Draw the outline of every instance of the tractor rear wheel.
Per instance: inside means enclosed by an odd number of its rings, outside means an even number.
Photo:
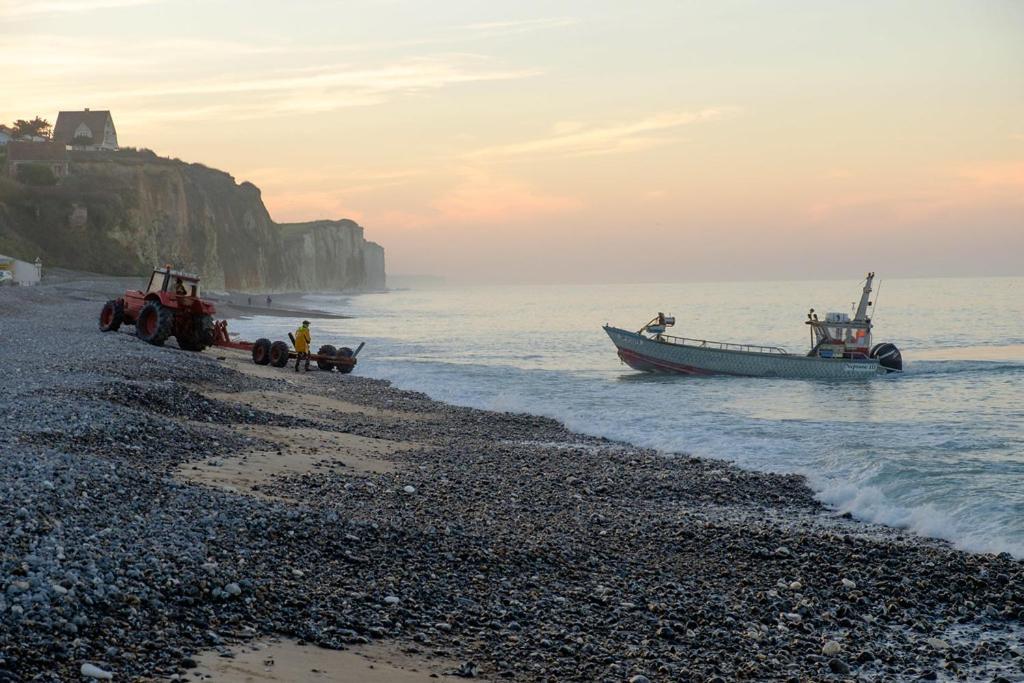
[[[197,341],[204,347],[212,346],[215,338],[213,317],[209,315],[201,315],[193,317],[193,328],[195,332]]]
[[[282,341],[276,341],[271,344],[270,351],[270,364],[275,367],[283,367],[287,365],[289,358],[289,348],[287,343]]]
[[[324,356],[325,358],[316,362],[320,370],[330,372],[334,367],[334,363],[328,359],[333,357],[337,351],[333,345],[322,345],[318,351],[318,355]]]
[[[192,317],[191,324],[188,329],[187,334],[178,337],[178,346],[184,350],[200,352],[212,344],[214,338],[212,317],[208,315],[197,315]]]
[[[162,346],[166,340],[171,335],[173,324],[173,312],[156,302],[149,302],[142,308],[136,321],[136,335],[144,341],[157,346]]]
[[[342,347],[336,352],[335,357],[339,359],[346,358],[344,359],[349,359],[353,357],[354,353],[352,349],[348,347]],[[347,374],[352,372],[354,364],[351,365],[346,363],[346,364],[336,364],[339,373]]]
[[[124,304],[122,300],[109,300],[102,308],[99,319],[99,326],[101,331],[117,331],[124,321]]]
[[[252,358],[254,363],[258,365],[268,365],[270,362],[271,341],[266,338],[258,338],[254,344],[252,350]]]

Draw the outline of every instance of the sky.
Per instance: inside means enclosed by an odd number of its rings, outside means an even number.
[[[121,144],[216,167],[259,186],[271,215],[278,222],[350,217],[386,249],[389,273],[441,275],[452,282],[530,283],[782,279],[859,276],[869,269],[891,277],[1024,274],[1024,3],[1018,0],[830,1],[477,1],[51,0],[0,0],[0,122],[40,115],[53,121],[60,109],[111,109]]]

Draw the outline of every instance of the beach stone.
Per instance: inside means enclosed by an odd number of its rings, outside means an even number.
[[[841,652],[842,646],[836,641],[832,640],[825,643],[823,646],[821,651],[822,655],[829,657],[835,656]]]
[[[828,663],[829,668],[833,673],[843,675],[850,673],[850,667],[843,661],[836,659],[831,659]]]
[[[113,680],[113,675],[112,673],[90,663],[83,663],[80,668],[80,672],[83,677],[99,680]]]
[[[928,645],[937,650],[946,650],[950,648],[949,643],[942,639],[938,638],[931,637],[924,640]]]
[[[389,595],[384,598],[384,603],[391,605],[397,605],[400,601],[399,597],[393,595]]]

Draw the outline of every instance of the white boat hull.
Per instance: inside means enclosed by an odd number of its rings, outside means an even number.
[[[637,333],[605,325],[604,329],[617,348],[620,359],[632,368],[643,371],[698,375],[727,375],[776,378],[829,379],[862,379],[886,374],[890,371],[879,364],[878,359],[869,358],[859,359],[831,358],[791,354],[736,350],[654,340]]]

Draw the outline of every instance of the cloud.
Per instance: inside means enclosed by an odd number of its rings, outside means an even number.
[[[496,35],[521,33],[565,27],[579,24],[581,20],[571,17],[545,17],[539,18],[473,23],[456,26],[454,29],[482,34],[481,37],[490,37]]]
[[[1009,162],[997,162],[978,164],[963,167],[958,170],[957,175],[967,181],[974,187],[980,190],[997,192],[1007,190],[1024,193],[1024,161],[1011,161]]]
[[[11,18],[18,18],[42,15],[50,15],[94,12],[96,10],[121,8],[154,4],[161,0],[57,0],[37,2],[30,1],[18,3],[13,0],[0,4],[0,17]]]
[[[1024,162],[988,162],[947,169],[925,176],[929,180],[913,188],[889,189],[882,191],[839,192],[816,201],[805,209],[804,216],[813,223],[826,223],[832,226],[881,224],[903,226],[941,219],[955,213],[975,213],[996,207],[1005,213],[1024,208]]]
[[[463,169],[461,182],[433,203],[438,224],[468,224],[481,225],[514,223],[541,216],[560,214],[573,211],[581,207],[581,202],[573,197],[561,196],[540,191],[523,182],[505,178],[500,178],[478,169]]]
[[[197,81],[180,81],[141,87],[121,94],[134,97],[150,97],[250,93],[286,93],[294,95],[304,92],[328,92],[340,90],[346,93],[377,94],[442,88],[452,84],[525,78],[536,75],[537,71],[527,70],[477,69],[466,64],[466,60],[437,57],[411,59],[372,67],[360,67],[349,64],[336,64],[282,71],[272,76],[245,79],[231,78],[220,78]]]
[[[659,113],[630,122],[587,128],[572,122],[556,124],[554,135],[523,142],[486,147],[466,154],[467,159],[482,161],[510,161],[543,157],[578,157],[635,151],[664,143],[668,139],[651,134],[669,131],[692,124],[720,119],[736,111],[734,108],[709,108],[694,112],[673,112]]]
[[[447,54],[377,61],[368,64],[336,63],[295,66],[281,65],[273,53],[277,50],[233,42],[175,40],[113,46],[93,39],[60,39],[32,43],[20,40],[0,48],[0,68],[15,75],[16,80],[7,84],[40,110],[67,108],[69,102],[102,103],[102,107],[119,109],[122,119],[131,123],[199,120],[214,116],[221,120],[247,120],[299,113],[313,113],[380,104],[394,97],[474,83],[531,78],[541,72],[534,69],[505,68],[477,55]],[[206,66],[211,64],[221,65],[215,72]],[[41,51],[40,45],[60,48]]]

